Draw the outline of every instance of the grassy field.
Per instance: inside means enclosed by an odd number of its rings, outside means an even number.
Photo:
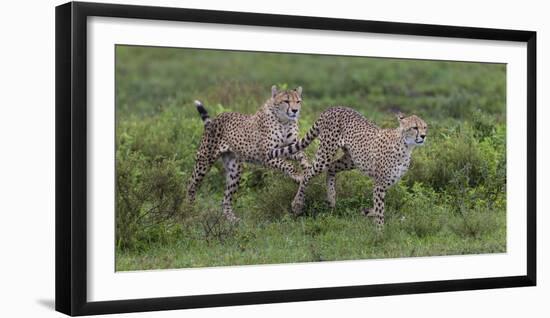
[[[116,51],[116,147],[116,267],[118,271],[132,270],[378,258],[489,253],[506,252],[506,144],[505,110],[506,65],[494,64],[239,52],[117,46]],[[279,173],[248,163],[234,202],[235,213],[242,219],[237,225],[228,224],[221,216],[221,200],[225,182],[221,163],[217,163],[203,181],[194,207],[185,203],[185,188],[204,127],[193,105],[194,98],[202,100],[212,116],[229,110],[252,114],[269,97],[272,84],[290,88],[302,85],[304,90],[300,126],[302,136],[321,112],[329,106],[342,105],[353,107],[382,127],[395,127],[399,124],[390,111],[396,110],[421,116],[429,125],[427,144],[414,150],[410,172],[386,194],[386,227],[382,234],[377,233],[374,224],[359,213],[360,208],[372,204],[372,181],[355,171],[339,174],[337,182],[337,206],[330,210],[325,203],[325,174],[315,177],[307,193],[305,215],[297,218],[290,215],[290,203],[298,186]],[[310,158],[316,149],[314,144],[306,150]]]

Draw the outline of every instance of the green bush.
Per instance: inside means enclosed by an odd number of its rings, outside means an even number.
[[[290,204],[297,189],[297,185],[292,181],[278,173],[268,172],[270,173],[265,174],[265,186],[258,190],[258,195],[255,196],[255,202],[250,202],[254,207],[253,211],[251,211],[253,218],[259,222],[267,220],[277,220],[290,213],[291,213]]]
[[[487,137],[481,140],[476,139],[474,130],[467,125],[455,125],[443,129],[437,126],[428,133],[427,144],[413,155],[413,164],[404,179],[409,186],[417,182],[428,184],[437,190],[444,190],[450,187],[460,179],[468,184],[464,186],[474,187],[484,184],[491,178],[501,178],[496,182],[503,184],[502,171],[496,171],[505,167],[505,149],[497,141],[501,136],[497,135],[493,138]],[[496,176],[497,172],[501,175]]]
[[[441,230],[444,224],[444,217],[447,207],[441,204],[441,200],[433,189],[423,187],[420,183],[415,183],[408,193],[404,193],[404,203],[401,207],[397,219],[401,222],[403,227],[408,233],[421,237],[435,234]]]
[[[450,226],[453,231],[461,237],[470,236],[477,239],[490,232],[499,230],[499,227],[503,225],[499,223],[499,219],[494,217],[495,211],[489,208],[478,205],[472,209],[467,209],[463,210],[457,222],[450,223]]]
[[[184,199],[185,191],[185,181],[184,174],[179,170],[180,162],[173,159],[161,159],[149,160],[141,154],[130,152],[124,155],[117,151],[116,170],[116,210],[116,234],[117,246],[120,248],[137,247],[141,241],[150,241],[155,234],[151,235],[150,227],[167,221],[171,222],[176,221],[184,217],[185,209]]]

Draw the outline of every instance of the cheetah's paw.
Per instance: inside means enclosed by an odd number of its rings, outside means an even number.
[[[375,216],[374,211],[374,209],[372,208],[363,208],[362,211],[363,215],[367,217],[373,217]]]
[[[229,211],[224,211],[224,215],[227,221],[233,224],[235,224],[239,222],[240,220],[233,212]]]
[[[301,215],[303,212],[303,207],[304,205],[303,200],[295,200],[297,199],[293,200],[291,207],[292,207],[292,211],[294,214],[295,215]]]

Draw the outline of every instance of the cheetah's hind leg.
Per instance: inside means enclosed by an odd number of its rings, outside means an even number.
[[[209,151],[208,147],[209,145],[207,140],[203,140],[197,153],[195,165],[190,179],[187,186],[187,199],[190,204],[194,202],[197,190],[206,174],[210,169],[219,156],[219,152]]]
[[[224,198],[222,202],[223,213],[227,220],[233,223],[239,222],[239,218],[234,214],[232,207],[232,198],[233,194],[237,191],[239,184],[242,172],[242,162],[236,158],[234,154],[230,152],[227,152],[222,155],[226,178],[226,186],[224,194]]]
[[[342,171],[350,170],[354,168],[354,164],[350,155],[346,150],[344,155],[336,161],[330,164],[327,173],[327,181],[326,179],[327,187],[327,202],[330,208],[335,208],[336,200],[336,191],[335,187],[336,179],[336,174]]]

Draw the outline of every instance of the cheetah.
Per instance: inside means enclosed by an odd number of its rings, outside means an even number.
[[[233,112],[222,113],[215,118],[211,119],[201,101],[195,101],[196,107],[204,123],[204,132],[196,156],[196,163],[187,187],[187,195],[190,203],[194,201],[197,189],[205,175],[218,158],[222,158],[225,171],[226,183],[222,205],[223,215],[230,221],[239,221],[232,209],[232,197],[237,189],[243,169],[243,163],[254,163],[280,170],[298,183],[302,180],[302,176],[290,161],[280,158],[267,158],[268,150],[285,146],[297,141],[298,131],[298,122],[302,101],[302,87],[291,90],[279,90],[274,85],[271,90],[271,96],[257,112],[252,115]],[[297,152],[288,159],[298,161],[303,169],[310,168],[307,159],[302,152]]]
[[[302,150],[310,144],[315,138],[319,137],[319,147],[317,151],[315,161],[305,173],[292,204],[292,209],[295,214],[300,214],[303,208],[305,188],[312,177],[327,170],[327,201],[331,207],[335,207],[335,179],[338,172],[357,168],[364,174],[372,178],[374,182],[373,196],[374,207],[362,209],[364,214],[375,219],[378,229],[382,229],[384,224],[384,200],[386,191],[402,177],[408,169],[410,162],[412,150],[417,146],[424,145],[428,128],[426,123],[419,117],[414,115],[406,117],[401,113],[396,114],[399,124],[399,128],[387,129],[382,129],[353,109],[345,107],[332,107],[323,112],[303,139],[288,146],[271,150],[267,157],[272,158],[284,157]],[[343,155],[337,160],[333,159],[339,149],[343,149]]]

